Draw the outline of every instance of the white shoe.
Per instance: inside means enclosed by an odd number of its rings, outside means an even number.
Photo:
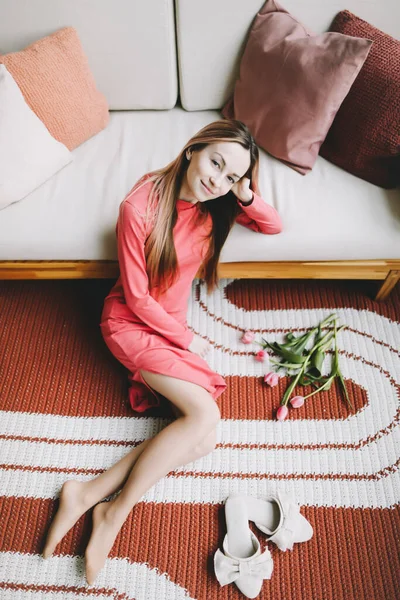
[[[311,525],[304,516],[300,514],[300,509],[299,505],[295,503],[293,497],[282,492],[277,492],[276,494],[272,494],[265,499],[261,499],[250,496],[242,496],[244,502],[247,506],[249,520],[253,521],[260,530],[268,534],[267,540],[275,543],[281,551],[293,550],[294,543],[299,543],[307,541],[313,537],[313,529]]]
[[[225,512],[227,532],[223,542],[223,553],[218,549],[214,556],[214,567],[216,576],[221,586],[234,582],[242,593],[249,598],[256,598],[261,591],[263,580],[271,578],[273,567],[272,556],[267,548],[262,553],[260,544],[257,538],[248,527],[247,505],[245,501],[246,496],[229,496],[225,503]]]

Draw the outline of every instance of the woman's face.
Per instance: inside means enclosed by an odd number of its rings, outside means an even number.
[[[221,142],[210,144],[198,152],[185,152],[189,162],[180,193],[179,198],[194,203],[208,201],[224,195],[229,192],[233,185],[246,174],[250,166],[250,152],[236,142]]]

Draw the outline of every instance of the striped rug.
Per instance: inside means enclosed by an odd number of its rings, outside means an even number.
[[[113,281],[0,282],[0,600],[35,599],[194,600],[235,599],[243,598],[234,584],[220,588],[213,571],[213,557],[225,534],[223,502],[230,493],[239,492],[262,497],[280,489],[294,494],[315,531],[313,539],[284,553],[269,543],[274,563],[272,579],[265,581],[259,598],[281,600],[363,600],[400,598],[400,492],[399,469],[400,443],[399,411],[400,389],[400,288],[382,305],[371,300],[376,284],[365,282],[323,282],[245,281],[224,279],[216,292],[208,296],[204,284],[194,281],[187,319],[192,329],[209,340],[213,349],[206,360],[227,382],[227,389],[218,401],[222,412],[217,449],[207,456],[166,475],[135,506],[118,535],[105,566],[92,587],[85,586],[84,553],[91,531],[91,510],[86,513],[66,535],[49,561],[41,558],[44,540],[58,505],[57,497],[66,479],[89,480],[111,466],[139,442],[157,433],[172,418],[167,406],[144,415],[133,413],[127,402],[127,372],[108,352],[98,326],[103,300]],[[274,418],[288,379],[282,376],[277,387],[270,388],[261,380],[268,367],[253,359],[258,346],[240,343],[241,333],[247,328],[271,341],[282,340],[286,331],[303,332],[334,311],[348,327],[339,333],[340,363],[355,410],[350,413],[337,387],[313,397],[281,423]],[[264,534],[251,526],[262,544]]]

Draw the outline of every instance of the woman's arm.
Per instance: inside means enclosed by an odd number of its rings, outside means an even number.
[[[238,197],[237,200],[243,211],[236,217],[236,222],[248,228],[261,233],[268,234],[276,234],[282,232],[282,223],[278,213],[272,206],[268,204],[259,196],[253,192],[253,199],[248,203],[241,202]]]
[[[121,279],[127,306],[145,323],[157,332],[181,348],[187,349],[191,342],[194,334],[190,330],[165,311],[163,307],[150,295],[144,248],[146,236],[145,226],[143,218],[139,216],[138,212],[128,199],[121,203],[120,207],[117,231],[118,231],[118,256]]]

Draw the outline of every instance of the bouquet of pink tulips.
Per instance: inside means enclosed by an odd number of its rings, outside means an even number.
[[[288,414],[288,406],[289,400],[292,407],[297,408],[303,405],[305,400],[319,392],[329,390],[335,378],[338,377],[349,407],[353,408],[349,398],[343,376],[340,370],[337,345],[337,333],[346,326],[337,327],[337,318],[336,314],[331,314],[316,327],[298,337],[291,332],[287,334],[285,343],[280,344],[276,342],[270,343],[263,339],[262,347],[264,352],[267,347],[283,360],[277,361],[270,359],[271,363],[275,365],[277,370],[284,369],[294,377],[286,390],[277,413],[278,420],[284,420]],[[335,345],[334,354],[330,375],[324,377],[321,371],[326,353],[333,341]],[[292,392],[297,385],[311,385],[317,389],[305,396],[295,396],[290,399]],[[265,377],[265,381],[270,385],[276,385],[277,381],[273,377],[277,377],[277,373],[268,373]],[[315,338],[310,349],[306,348],[314,334]],[[327,333],[322,331],[328,327]],[[333,332],[331,327],[333,322]]]

